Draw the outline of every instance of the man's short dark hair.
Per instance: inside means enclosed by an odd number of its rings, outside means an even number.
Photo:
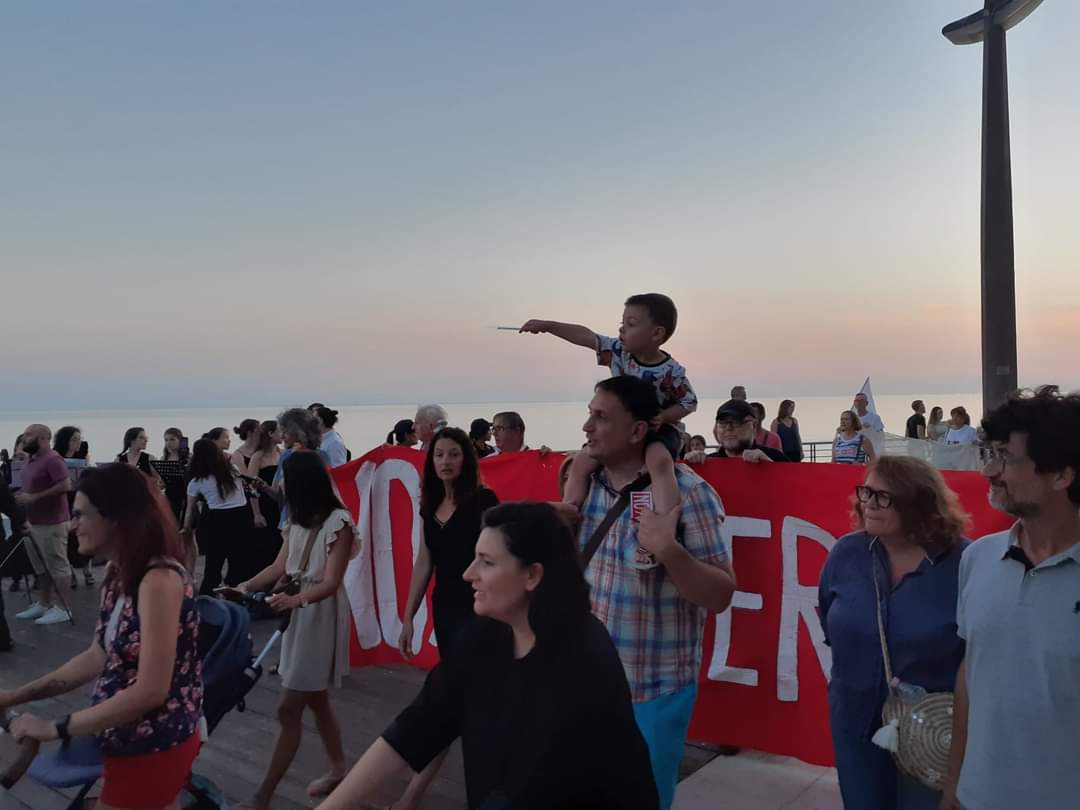
[[[493,416],[492,423],[501,419],[508,428],[524,432],[525,428],[525,424],[519,413],[514,411],[506,411],[497,413]]]
[[[1062,394],[1057,386],[1047,385],[1034,390],[1020,390],[1010,395],[1006,402],[988,413],[981,421],[983,440],[1006,443],[1014,432],[1026,434],[1027,454],[1033,461],[1038,473],[1056,473],[1072,467],[1077,476],[1067,492],[1071,502],[1080,506],[1080,394]]]
[[[914,400],[911,405],[913,411],[917,412],[920,407],[925,407],[923,400]]]
[[[615,395],[627,410],[636,420],[649,421],[658,415],[660,409],[655,388],[652,384],[634,376],[626,375],[618,375],[597,383],[594,390],[598,392],[606,392]]]
[[[664,341],[669,340],[674,333],[677,323],[677,309],[672,299],[665,295],[657,293],[631,295],[625,302],[623,306],[639,306],[646,310],[651,320],[657,325],[662,327],[665,331]]]

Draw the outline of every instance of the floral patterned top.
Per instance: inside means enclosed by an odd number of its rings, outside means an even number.
[[[106,729],[98,735],[98,745],[106,755],[129,756],[166,751],[187,740],[198,731],[203,699],[202,664],[197,651],[198,617],[192,579],[180,563],[169,558],[151,561],[150,568],[168,568],[183,576],[184,590],[177,640],[176,660],[168,699],[163,705],[148,712],[140,719],[122,727]],[[134,600],[123,595],[119,579],[111,569],[102,588],[101,604],[95,637],[107,654],[106,665],[94,688],[93,705],[98,704],[133,685],[136,679],[140,648],[140,621]]]

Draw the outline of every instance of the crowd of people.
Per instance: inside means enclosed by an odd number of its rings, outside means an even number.
[[[729,608],[736,586],[720,497],[693,467],[711,456],[748,463],[797,462],[798,423],[789,399],[766,430],[766,413],[738,390],[717,410],[712,454],[702,436],[685,437],[676,426],[698,404],[683,367],[661,348],[676,328],[674,303],[653,294],[628,298],[618,338],[603,337],[580,325],[530,319],[522,332],[549,333],[592,350],[613,375],[595,385],[583,428],[585,443],[560,470],[561,503],[501,503],[480,476],[480,456],[526,450],[522,417],[508,411],[458,430],[440,405],[423,406],[392,429],[387,442],[423,449],[419,544],[397,646],[406,659],[421,649],[412,623],[434,578],[432,607],[440,658],[420,692],[350,769],[330,695],[348,668],[349,613],[342,579],[349,560],[358,553],[355,528],[326,470],[350,457],[323,406],[285,411],[274,423],[247,421],[235,430],[243,444],[230,456],[228,431],[209,431],[188,451],[182,435],[172,434],[162,460],[187,466],[183,503],[168,495],[171,471],[146,454],[146,432],[132,428],[115,463],[84,474],[75,488],[45,426],[30,425],[21,445],[29,458],[18,494],[0,498],[15,526],[27,519],[33,546],[42,549],[40,619],[56,608],[44,589],[69,580],[68,532],[73,529],[79,554],[108,559],[97,631],[89,649],[51,674],[0,695],[0,710],[97,682],[93,706],[53,723],[26,713],[12,723],[13,734],[45,741],[95,734],[107,756],[103,802],[110,807],[170,808],[198,751],[197,721],[202,699],[199,664],[194,658],[194,594],[218,591],[222,581],[243,594],[295,583],[275,591],[270,605],[294,614],[283,641],[278,735],[262,781],[244,809],[267,810],[301,743],[303,712],[311,708],[330,766],[307,787],[324,810],[356,808],[395,775],[413,774],[395,808],[419,808],[451,742],[461,738],[469,807],[665,810],[671,806],[698,687],[706,619]],[[945,433],[916,419],[907,428],[959,442],[975,431],[992,506],[1015,519],[1011,530],[970,542],[967,516],[941,474],[922,459],[876,453],[865,431],[885,428],[862,394],[842,416],[834,451],[837,462],[868,465],[851,497],[855,530],[834,544],[819,578],[821,631],[833,652],[828,692],[829,718],[844,806],[850,810],[1000,810],[1073,807],[1080,792],[1077,684],[1080,659],[1080,398],[1049,387],[1015,394],[986,413],[977,432],[960,408]],[[905,711],[931,695],[950,696],[951,742],[948,766],[929,776],[906,761]],[[236,542],[260,529],[274,530],[276,547]],[[201,589],[193,583],[195,549],[206,556]]]

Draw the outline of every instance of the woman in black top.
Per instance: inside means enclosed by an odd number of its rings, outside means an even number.
[[[358,806],[382,784],[408,767],[419,771],[458,736],[462,739],[468,808],[530,810],[656,810],[659,802],[646,746],[634,719],[629,688],[619,656],[603,625],[591,615],[589,598],[573,537],[549,504],[511,503],[487,511],[474,562],[464,575],[475,593],[475,612],[480,618],[458,639],[459,653],[432,671],[419,695],[368,750],[319,810],[344,810]]]
[[[131,427],[125,433],[123,442],[124,446],[123,451],[116,457],[116,462],[128,464],[135,467],[148,476],[156,477],[150,465],[153,457],[144,451],[149,440],[143,427]]]
[[[433,622],[441,661],[447,661],[454,654],[457,638],[474,617],[472,590],[462,577],[473,560],[484,511],[498,503],[495,493],[480,484],[477,454],[467,434],[458,428],[444,428],[438,435],[426,457],[421,495],[420,513],[423,521],[423,539],[414,565],[398,648],[407,659],[420,650],[423,639],[417,637],[415,649],[413,619],[426,592],[433,572],[436,579],[432,600]],[[395,805],[396,810],[418,810],[426,792],[442,764],[445,752],[432,760],[426,769],[414,778],[403,796]]]
[[[452,651],[455,639],[462,626],[472,618],[472,590],[461,577],[472,561],[484,511],[498,503],[496,493],[480,484],[477,457],[469,437],[459,428],[447,428],[440,432],[425,462],[420,511],[423,522],[423,542],[414,565],[399,648],[405,657],[411,657],[421,645],[413,650],[413,619],[426,592],[433,572],[436,579],[432,602],[435,631],[441,658],[445,659]]]

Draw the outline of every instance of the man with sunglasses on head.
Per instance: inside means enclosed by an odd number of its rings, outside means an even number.
[[[959,569],[958,633],[966,642],[966,652],[957,677],[950,764],[943,808],[986,810],[1076,807],[1080,796],[1080,704],[1077,694],[1080,672],[1080,394],[1063,395],[1052,385],[1033,392],[1019,392],[982,419],[982,475],[988,480],[990,504],[1017,519],[1010,530],[986,536],[966,548]]]
[[[757,463],[786,462],[791,461],[782,451],[756,444],[756,415],[752,406],[744,400],[731,399],[720,406],[717,411],[713,434],[719,445],[718,451],[706,455],[699,453],[687,454],[686,460],[695,463],[702,461],[706,458],[741,458],[748,463]]]

